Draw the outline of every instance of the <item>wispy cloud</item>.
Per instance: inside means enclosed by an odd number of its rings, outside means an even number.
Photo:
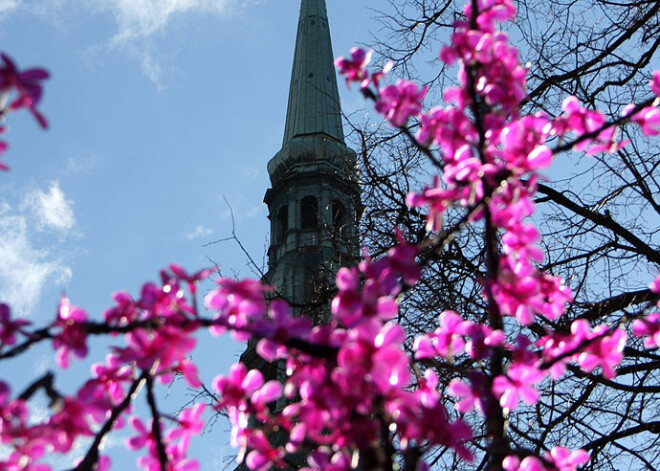
[[[14,312],[22,316],[30,316],[37,305],[46,286],[53,285],[62,285],[68,282],[72,275],[72,269],[54,252],[57,242],[47,245],[36,243],[36,239],[43,241],[44,235],[37,237],[36,231],[47,228],[56,230],[59,237],[64,237],[73,231],[75,224],[71,201],[67,199],[57,183],[52,183],[46,191],[36,190],[29,193],[23,199],[23,203],[15,208],[5,201],[0,202],[0,300],[9,304]]]
[[[0,0],[0,15],[6,14],[11,12],[16,9],[17,9],[20,4],[20,0]]]
[[[11,306],[14,311],[23,316],[29,316],[33,311],[41,297],[41,293],[47,281],[52,281],[58,284],[66,283],[71,278],[71,269],[47,250],[34,247],[30,238],[25,215],[0,215],[0,298]]]
[[[165,30],[168,25],[174,18],[193,13],[204,14],[210,13],[220,15],[226,14],[236,9],[240,4],[240,0],[96,0],[96,6],[109,10],[114,15],[118,28],[116,35],[112,39],[113,43],[123,43],[138,38],[144,38]]]
[[[154,36],[166,33],[168,26],[176,19],[191,15],[212,14],[221,17],[235,12],[256,0],[97,0],[94,4],[96,8],[108,12],[113,16],[118,29],[110,41],[110,47],[122,49],[137,60],[140,64],[143,73],[156,85],[159,90],[166,88],[166,79],[171,71],[163,70],[162,61],[158,60],[153,40]]]
[[[202,225],[198,225],[190,232],[186,233],[186,237],[188,240],[192,240],[209,236],[213,233],[212,229]]]
[[[159,58],[156,37],[166,34],[170,25],[176,20],[197,15],[214,15],[221,18],[237,13],[246,8],[267,0],[29,0],[0,0],[0,18],[20,9],[26,10],[55,22],[71,13],[77,15],[93,13],[110,15],[116,27],[111,36],[97,38],[107,48],[120,50],[139,62],[143,73],[160,89],[165,88],[170,72],[176,75],[177,71],[164,66]]]
[[[64,173],[67,175],[86,173],[93,169],[97,165],[99,160],[96,155],[93,154],[87,157],[79,158],[69,157],[66,162]]]
[[[31,211],[36,218],[39,230],[43,230],[44,228],[53,229],[60,231],[68,231],[72,229],[75,223],[71,200],[66,199],[64,193],[60,188],[58,182],[52,182],[47,192],[38,189],[31,192],[25,197],[22,208]]]

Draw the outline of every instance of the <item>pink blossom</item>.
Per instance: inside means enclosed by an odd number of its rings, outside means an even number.
[[[273,447],[265,435],[261,430],[252,430],[248,437],[247,444],[251,451],[247,454],[245,462],[249,469],[253,471],[266,471],[274,465],[278,467],[283,467],[281,460],[283,454],[281,449]]]
[[[350,82],[361,82],[362,87],[368,86],[369,80],[368,81],[369,74],[365,67],[370,63],[373,50],[366,51],[363,49],[354,47],[350,50],[351,56],[350,60],[342,56],[336,59],[334,63],[336,67],[340,69],[340,74],[345,76],[347,84],[350,88]]]
[[[421,273],[415,262],[417,248],[406,243],[402,235],[397,233],[401,243],[389,250],[385,256],[377,260],[372,260],[366,255],[364,260],[360,263],[358,268],[339,268],[336,278],[336,283],[339,291],[333,300],[331,306],[331,311],[344,326],[351,327],[365,321],[375,318],[385,321],[392,319],[398,312],[398,306],[395,298],[401,290],[401,278],[408,284],[413,285],[418,279]],[[364,276],[365,280],[360,291],[360,271]]]
[[[552,448],[544,457],[546,461],[554,465],[557,471],[574,471],[579,467],[587,463],[590,458],[588,453],[581,449],[572,451],[566,448],[557,446]]]
[[[70,305],[68,298],[62,298],[58,310],[58,318],[54,325],[61,330],[53,336],[53,347],[57,350],[56,357],[57,362],[60,367],[65,368],[69,367],[69,353],[73,352],[76,357],[83,358],[87,355],[88,349],[86,342],[87,334],[85,324],[87,319],[87,315],[84,310]]]
[[[348,471],[352,469],[351,462],[351,457],[343,451],[331,452],[330,450],[318,449],[309,455],[307,460],[309,467],[305,468],[301,468],[301,471],[318,471],[322,470],[327,471]]]
[[[398,324],[392,323],[387,323],[379,333],[374,340],[374,345],[377,350],[372,356],[373,364],[371,372],[374,383],[378,386],[381,391],[387,391],[393,388],[398,388],[405,387],[410,381],[409,360],[406,354],[402,351],[401,345],[405,339],[405,334]]]
[[[477,22],[481,22],[479,30],[472,30],[468,22],[464,21],[455,22],[456,26],[451,38],[451,45],[443,47],[439,57],[450,66],[460,58],[462,62],[458,77],[461,87],[465,88],[467,84],[466,71],[465,65],[471,66],[474,75],[475,91],[484,98],[488,105],[499,108],[506,113],[515,113],[519,104],[526,96],[526,70],[519,62],[517,50],[510,45],[506,34],[501,32],[495,32],[492,23],[494,19],[487,11],[477,17]],[[501,11],[508,10],[505,6]]]
[[[436,372],[433,369],[429,368],[424,371],[423,378],[418,379],[418,387],[414,394],[418,397],[421,404],[426,407],[433,408],[442,399],[438,391],[439,379]]]
[[[195,388],[200,388],[202,384],[199,378],[197,366],[193,362],[186,359],[182,359],[177,366],[176,365],[173,369],[176,373],[180,373],[186,381],[190,387]]]
[[[106,358],[106,364],[100,363],[96,363],[91,367],[92,377],[79,392],[79,396],[88,401],[99,395],[107,396],[113,406],[119,403],[125,398],[124,385],[133,381],[133,374],[130,366],[122,364],[115,355],[109,354]]]
[[[426,94],[426,86],[419,90],[417,85],[413,82],[402,80],[398,80],[396,84],[384,87],[379,90],[379,97],[375,107],[376,111],[384,115],[393,126],[398,127],[405,126],[409,118],[417,115],[420,111],[422,106],[421,102]]]
[[[587,320],[576,320],[571,326],[571,331],[575,338],[577,343],[585,342],[587,345],[583,348],[581,352],[575,355],[578,365],[585,371],[590,372],[600,366],[604,377],[609,379],[615,377],[616,373],[615,369],[621,361],[623,357],[623,351],[627,338],[626,332],[621,329],[616,329],[609,335],[610,329],[605,325],[599,325],[591,331]]]
[[[109,471],[111,466],[111,458],[106,455],[100,455],[98,459],[98,463],[95,471]]]
[[[183,450],[187,450],[189,442],[192,436],[200,434],[204,425],[204,420],[200,418],[206,405],[200,402],[192,407],[183,410],[177,417],[178,425],[174,428],[168,431],[165,437],[168,441],[180,440],[179,448]]]
[[[0,157],[1,157],[3,153],[7,150],[9,146],[6,142],[2,141],[0,141]],[[1,161],[0,162],[0,170],[5,171],[9,170],[9,167]]]
[[[127,346],[121,348],[117,347],[113,348],[119,360],[126,363],[135,362],[138,367],[155,375],[159,375],[159,382],[164,383],[170,382],[175,371],[182,372],[191,385],[195,385],[196,371],[184,369],[181,363],[186,361],[186,357],[194,348],[196,341],[189,329],[183,329],[179,327],[165,325],[156,330],[149,331],[145,329],[138,329],[125,335]]]
[[[553,447],[543,458],[545,462],[550,465],[546,467],[540,459],[534,456],[528,456],[522,459],[514,455],[507,456],[503,461],[502,466],[505,471],[544,471],[552,469],[558,471],[576,471],[577,468],[587,463],[590,458],[586,451],[579,449],[572,452],[569,449],[561,447]]]
[[[461,399],[454,404],[455,410],[462,413],[466,413],[472,410],[476,410],[483,415],[484,407],[482,400],[484,394],[484,378],[482,374],[475,373],[470,375],[470,384],[460,379],[454,379],[449,383],[447,391],[450,395]]]
[[[16,344],[16,333],[26,335],[22,329],[32,323],[23,319],[12,320],[9,305],[0,302],[0,347],[5,345],[10,346]]]
[[[478,136],[473,124],[467,117],[461,108],[453,107],[448,107],[446,108],[434,108],[427,113],[421,113],[419,116],[421,126],[417,136],[418,141],[424,145],[428,145],[432,142],[437,143],[441,148],[444,154],[445,160],[453,160],[457,150],[465,145],[472,145],[478,142]]]
[[[633,323],[633,334],[638,337],[646,337],[644,341],[644,346],[647,348],[651,348],[660,347],[660,312],[652,313],[642,319],[636,319]]]
[[[256,280],[245,280],[237,281],[226,278],[222,278],[217,281],[219,287],[208,294],[205,298],[206,307],[211,310],[218,311],[215,317],[219,324],[211,328],[211,332],[216,335],[223,333],[226,328],[231,328],[234,336],[239,340],[246,340],[250,337],[247,331],[248,325],[255,320],[263,319],[266,309],[264,293],[273,289]]]
[[[189,291],[194,295],[196,291],[196,285],[198,282],[207,278],[214,272],[210,269],[203,269],[189,275],[181,266],[175,264],[171,264],[170,269],[177,279],[184,281],[188,284]]]
[[[576,348],[576,339],[571,335],[567,335],[553,332],[539,339],[536,344],[542,348],[542,358],[551,365],[549,369],[550,375],[554,380],[559,379],[564,373],[567,365],[571,359],[567,354]]]
[[[602,129],[594,138],[584,139],[573,147],[577,151],[585,151],[587,155],[591,155],[602,152],[607,153],[613,152],[625,146],[626,142],[617,142],[617,129],[613,126],[605,127],[606,121],[605,115],[597,111],[592,111],[588,110],[582,106],[577,98],[573,96],[569,96],[563,102],[562,106],[564,114],[554,121],[554,129],[558,134],[563,135],[574,132],[579,136],[590,134]]]
[[[514,455],[510,455],[505,458],[502,463],[502,468],[506,471],[546,471],[546,469],[539,458],[532,456],[528,456],[520,460],[520,458]]]
[[[516,14],[516,8],[511,0],[479,0],[477,3],[478,9],[477,24],[480,29],[486,31],[493,31],[495,28],[495,22],[503,22],[508,21],[514,18]],[[467,18],[472,18],[473,11],[471,2],[467,2],[464,8],[464,13]]]
[[[385,393],[395,388],[401,388],[410,382],[409,360],[400,346],[405,339],[405,334],[399,325],[391,322],[383,326],[376,320],[372,319],[363,323],[356,327],[348,341],[343,344],[337,356],[337,367],[333,372],[333,379],[341,388],[358,393],[364,398],[368,397],[370,384],[376,387],[379,392]],[[356,383],[356,378],[365,378],[361,386]]]
[[[443,215],[452,204],[461,197],[458,189],[447,189],[441,186],[439,177],[434,177],[434,185],[430,187],[426,187],[421,194],[409,193],[406,198],[406,204],[410,207],[420,207],[429,206],[428,210],[426,228],[430,231],[438,231],[442,229],[442,223]]]
[[[130,450],[137,450],[142,448],[146,445],[152,448],[155,448],[155,441],[152,432],[152,420],[146,426],[138,416],[132,416],[129,420],[130,424],[137,433],[137,435],[128,438],[126,444]]]
[[[660,307],[660,274],[658,274],[654,280],[649,284],[649,289],[658,296],[658,299],[656,305],[659,309]]]
[[[421,276],[421,270],[415,259],[419,252],[417,247],[407,243],[401,231],[397,228],[395,232],[399,243],[388,250],[387,259],[389,265],[398,275],[402,277],[406,284],[413,287],[419,280]]]
[[[464,444],[472,438],[472,430],[463,420],[450,421],[445,407],[441,401],[423,401],[424,396],[417,394],[408,394],[400,393],[396,399],[388,402],[386,406],[390,415],[394,418],[399,436],[406,441],[427,442],[433,445],[440,445],[452,448],[460,458],[471,461],[473,457]]]
[[[465,344],[463,336],[467,334],[468,330],[472,323],[464,320],[453,311],[446,311],[439,315],[439,326],[433,333],[417,337],[414,344],[415,358],[433,358],[437,356],[448,358],[452,357],[461,353]]]
[[[339,292],[332,301],[331,308],[333,314],[345,325],[349,326],[356,322],[361,316],[363,308],[361,296],[359,292],[359,271],[355,268],[349,268],[343,267],[338,270],[336,278],[336,284]]]
[[[92,436],[94,435],[87,420],[89,409],[79,401],[71,398],[63,398],[60,410],[53,415],[48,421],[47,424],[51,434],[48,440],[55,450],[60,453],[68,453],[71,449],[76,439],[80,436]]]
[[[654,71],[653,74],[652,79],[649,83],[649,85],[651,89],[656,96],[660,97],[660,71]]]
[[[112,295],[112,297],[117,305],[105,311],[104,318],[107,324],[115,326],[120,326],[127,325],[138,320],[141,314],[139,306],[133,299],[129,293],[125,292],[117,292]]]
[[[629,104],[623,109],[622,116],[630,116],[630,121],[638,125],[639,125],[644,135],[649,136],[654,136],[660,134],[660,109],[654,106],[647,106],[632,114],[635,107],[635,104]]]
[[[517,175],[521,175],[527,172],[540,170],[549,166],[552,161],[552,153],[545,143],[552,131],[552,127],[549,118],[542,114],[532,116],[526,116],[502,128],[499,134],[499,139],[502,146],[499,154],[507,167]]]
[[[2,60],[5,65],[0,65],[0,92],[6,92],[13,89],[19,94],[7,107],[11,110],[15,110],[21,108],[27,108],[33,115],[43,128],[47,128],[48,124],[46,119],[36,108],[41,100],[43,92],[43,86],[41,82],[49,78],[49,73],[44,69],[38,68],[30,69],[20,72],[12,60],[6,54],[0,54]]]
[[[497,329],[495,330],[486,325],[475,323],[470,326],[467,330],[468,341],[466,342],[465,349],[469,356],[475,359],[479,360],[483,358],[495,348],[505,344],[504,331]]]
[[[43,463],[37,463],[36,461],[41,458],[44,454],[43,446],[39,447],[33,447],[29,450],[13,451],[15,452],[10,453],[6,461],[0,462],[0,469],[10,471],[51,471],[51,466]]]
[[[660,295],[660,274],[656,276],[656,277],[649,285],[649,289],[654,293]]]
[[[166,448],[167,462],[166,471],[199,471],[199,464],[196,460],[186,457],[185,451],[176,446],[168,445]],[[146,471],[161,471],[162,469],[158,455],[155,449],[151,448],[148,455],[140,457],[137,461],[138,466],[139,466]]]
[[[265,382],[262,373],[258,370],[247,370],[246,366],[241,363],[237,363],[232,366],[229,372],[228,376],[218,376],[213,381],[213,387],[220,396],[216,409],[224,408],[231,409],[241,413],[246,412],[252,408],[263,411],[267,403],[271,402],[279,398],[282,392],[281,385],[274,381]]]
[[[532,366],[515,363],[510,367],[505,376],[499,376],[494,379],[493,384],[493,394],[499,398],[500,405],[504,408],[510,411],[516,409],[520,398],[526,403],[531,405],[537,402],[539,397],[539,393],[534,386],[540,382],[546,374]]]
[[[310,319],[306,317],[299,317],[295,318],[291,316],[289,306],[284,300],[274,300],[270,302],[268,313],[268,317],[254,322],[251,329],[254,334],[262,338],[259,342],[257,348],[258,353],[266,360],[272,361],[284,354],[287,350],[282,346],[287,340],[297,338],[301,339],[307,337],[311,331],[312,327]]]

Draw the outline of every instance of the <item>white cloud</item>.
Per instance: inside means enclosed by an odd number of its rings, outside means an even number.
[[[154,37],[165,34],[171,23],[178,19],[195,15],[214,15],[220,18],[239,12],[248,7],[268,0],[29,0],[0,0],[0,20],[19,10],[26,11],[42,17],[55,24],[65,23],[71,19],[70,13],[74,13],[77,19],[80,15],[99,13],[109,15],[117,27],[110,37],[97,38],[103,47],[120,50],[138,62],[145,76],[154,83],[159,90],[164,89],[170,75],[180,73],[175,67],[163,67]]]
[[[5,201],[0,202],[0,300],[9,304],[16,314],[22,316],[30,316],[40,300],[43,290],[49,286],[66,284],[72,278],[72,269],[54,252],[57,242],[46,244],[44,239],[45,233],[38,237],[40,244],[35,243],[36,236],[35,231],[47,228],[55,229],[59,236],[67,236],[76,225],[71,201],[67,199],[57,183],[51,183],[47,191],[35,190],[28,193],[23,199],[23,203],[16,209]]]
[[[12,12],[14,10],[21,4],[20,0],[0,0],[0,15],[1,15]]]
[[[67,282],[71,276],[71,269],[63,264],[61,260],[52,256],[48,250],[35,248],[30,239],[26,215],[0,213],[0,299],[9,304],[18,315],[25,316],[31,315],[39,300],[41,293],[47,282],[52,282],[59,284]]]
[[[165,29],[172,19],[183,14],[196,13],[226,14],[236,8],[241,3],[237,0],[100,0],[96,0],[94,4],[111,11],[114,15],[119,29],[113,39],[113,43],[122,43],[137,38],[150,36]]]
[[[212,229],[202,225],[197,225],[195,229],[185,235],[188,240],[193,240],[198,238],[207,237],[213,233]]]
[[[167,78],[172,71],[163,70],[162,62],[155,53],[151,38],[155,35],[165,33],[170,23],[175,19],[194,14],[213,14],[219,16],[224,16],[256,0],[94,0],[94,8],[111,13],[117,25],[117,31],[110,41],[110,47],[123,49],[139,62],[143,73],[160,90],[166,88]]]
[[[46,18],[51,22],[59,22],[70,13],[82,14],[89,13],[100,13],[110,15],[117,27],[111,37],[99,38],[99,42],[112,49],[118,49],[138,61],[144,74],[160,89],[164,89],[171,70],[163,67],[155,46],[154,36],[165,34],[171,23],[181,18],[196,15],[214,15],[221,18],[235,13],[247,7],[268,0],[32,0],[28,2],[21,0],[0,0],[0,19],[21,8],[34,14]]]
[[[83,173],[87,173],[98,165],[99,160],[96,155],[92,154],[92,155],[85,157],[81,158],[77,158],[69,157],[66,162],[64,173],[68,175]]]
[[[25,198],[22,207],[30,210],[37,219],[39,229],[47,228],[62,231],[68,231],[72,229],[75,223],[71,200],[67,200],[57,181],[50,184],[48,192],[37,190],[30,192]]]

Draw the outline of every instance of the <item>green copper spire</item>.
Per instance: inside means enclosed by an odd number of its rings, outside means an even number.
[[[325,0],[302,0],[296,42],[283,145],[288,144],[295,136],[324,135],[343,143],[344,138],[333,53],[327,16]]]

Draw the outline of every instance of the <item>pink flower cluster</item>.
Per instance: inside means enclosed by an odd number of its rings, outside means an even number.
[[[0,381],[0,442],[11,447],[12,451],[6,462],[0,463],[1,469],[16,470],[49,470],[50,466],[38,462],[48,452],[69,453],[78,437],[89,437],[94,435],[93,424],[104,418],[104,406],[109,402],[100,400],[83,387],[77,395],[56,399],[57,409],[41,424],[29,419],[30,414],[27,402],[22,399],[10,400],[10,388],[4,383]]]
[[[163,434],[162,442],[167,459],[166,471],[196,471],[200,469],[199,463],[194,459],[187,457],[187,451],[192,437],[200,434],[204,425],[204,421],[201,417],[205,407],[204,403],[199,403],[180,412],[177,418],[173,420],[174,425]],[[145,425],[138,416],[132,416],[129,420],[130,425],[138,433],[127,440],[127,447],[131,450],[139,450],[146,447],[147,454],[138,459],[137,464],[146,471],[162,471],[158,448],[158,443],[154,431],[153,423]]]
[[[332,303],[331,309],[337,320],[345,326],[350,327],[368,318],[377,318],[383,321],[391,320],[396,314],[398,309],[395,299],[401,289],[400,276],[407,284],[412,285],[417,282],[421,273],[415,261],[418,249],[403,242],[399,246],[392,248],[386,257],[373,261],[368,258],[359,264],[359,268],[340,268],[336,278],[338,293]],[[364,285],[360,290],[360,272],[364,277]]]
[[[345,76],[346,81],[349,88],[351,82],[360,82],[361,90],[366,91],[371,84],[374,84],[378,89],[379,83],[383,76],[391,70],[393,64],[389,62],[379,71],[371,74],[366,68],[371,61],[373,50],[366,51],[360,48],[355,47],[350,50],[351,55],[350,59],[345,57],[340,57],[335,60],[334,64],[339,69],[341,74]]]
[[[606,126],[606,118],[603,113],[595,110],[588,110],[580,104],[576,97],[569,96],[562,103],[563,114],[555,120],[554,126],[558,135],[565,136],[572,132],[579,137],[573,147],[576,151],[585,152],[589,155],[600,153],[609,153],[614,152],[626,145],[626,141],[620,142],[617,141],[617,128],[613,126]]]
[[[445,90],[445,99],[450,106],[419,113],[425,89],[420,93],[414,83],[402,81],[373,96],[377,109],[395,126],[402,126],[411,118],[419,119],[418,144],[438,147],[444,164],[443,173],[421,193],[408,195],[409,206],[427,208],[427,229],[439,232],[444,230],[443,215],[451,206],[467,207],[470,220],[488,219],[501,240],[501,249],[494,261],[498,264],[495,273],[484,281],[484,296],[494,304],[499,315],[514,317],[521,325],[530,325],[544,319],[554,321],[560,318],[572,297],[570,289],[558,278],[540,271],[535,265],[543,260],[543,254],[537,246],[539,231],[526,220],[534,213],[533,199],[539,172],[551,164],[554,155],[547,141],[574,137],[573,149],[589,153],[614,152],[627,143],[617,141],[616,127],[608,123],[603,113],[585,109],[573,96],[565,99],[562,115],[554,119],[542,114],[519,117],[518,108],[526,96],[526,70],[519,62],[517,51],[509,44],[506,34],[496,31],[496,22],[510,20],[516,13],[511,0],[481,0],[468,3],[465,9],[467,20],[457,22],[451,43],[442,50],[440,57],[448,65],[459,62],[459,87]],[[626,339],[625,330],[602,325],[592,329],[586,321],[575,321],[569,334],[550,332],[535,343],[522,336],[516,347],[505,343],[503,331],[465,320],[449,310],[441,315],[439,329],[415,339],[415,357],[420,360],[438,357],[451,361],[464,353],[477,361],[503,349],[514,351],[514,360],[503,374],[489,380],[486,373],[474,372],[467,381],[457,378],[450,383],[449,393],[460,399],[454,406],[459,412],[484,411],[482,398],[490,394],[497,398],[503,410],[515,410],[520,400],[528,404],[535,404],[540,396],[536,386],[549,375],[555,380],[562,375],[568,362],[574,362],[587,373],[599,368],[605,377],[612,378],[622,358]],[[625,108],[624,115],[647,135],[658,135],[660,116],[655,105]],[[654,313],[634,322],[633,331],[637,336],[646,336],[646,347],[657,346],[660,333],[660,315]],[[589,459],[586,453],[556,448],[545,460],[561,469],[571,469]],[[357,299],[357,271],[344,271],[337,303],[346,306]],[[545,469],[537,457],[516,461],[508,458],[508,469]],[[651,83],[651,90],[660,97],[660,75],[656,72]]]
[[[81,358],[87,357],[88,349],[86,343],[87,333],[85,325],[87,318],[85,311],[77,307],[71,306],[67,298],[63,298],[60,303],[58,310],[58,315],[55,325],[57,331],[53,337],[53,346],[57,351],[56,358],[58,365],[62,368],[68,368],[69,364],[69,355],[72,351],[76,357]]]
[[[544,471],[548,470],[567,471],[576,471],[577,468],[585,464],[589,461],[589,456],[585,451],[581,450],[571,451],[562,447],[554,447],[541,459],[534,456],[528,456],[522,459],[516,456],[509,456],[504,460],[503,465],[504,471]]]
[[[404,127],[411,116],[415,116],[421,111],[422,107],[421,103],[427,91],[426,86],[419,90],[416,83],[408,81],[400,80],[394,85],[389,85],[380,89],[379,96],[375,106],[376,111],[384,115],[391,124],[396,127]]]
[[[426,87],[419,88],[416,83],[399,79],[394,85],[389,85],[379,88],[380,81],[391,69],[393,63],[387,63],[383,69],[372,74],[365,68],[370,62],[373,51],[365,51],[359,48],[351,48],[351,58],[340,57],[335,60],[335,64],[339,69],[341,74],[345,76],[346,81],[349,86],[351,82],[360,82],[363,93],[369,97],[375,97],[376,101],[375,110],[384,115],[389,122],[396,127],[405,127],[410,117],[417,116],[422,107],[421,103],[427,91]],[[377,90],[376,94],[368,88],[373,84]]]
[[[633,323],[633,334],[638,337],[645,337],[644,344],[645,348],[660,348],[660,312],[653,312],[641,319],[636,319]],[[658,296],[656,307],[660,309],[660,273],[649,286],[650,291]]]
[[[18,319],[12,320],[10,308],[7,304],[0,303],[0,352],[6,346],[11,346],[15,344],[17,339],[17,334],[24,337],[26,334],[26,327],[32,323],[23,319]]]
[[[105,323],[91,322],[83,310],[70,304],[66,297],[61,300],[56,320],[45,329],[31,331],[29,322],[11,319],[9,307],[0,304],[0,360],[43,340],[52,339],[58,365],[62,368],[69,367],[70,353],[82,359],[88,352],[87,341],[89,336],[105,334],[115,336],[124,332],[125,346],[112,347],[113,352],[106,357],[106,362],[93,364],[90,377],[73,395],[63,396],[55,388],[49,375],[35,382],[17,399],[11,399],[9,387],[0,380],[0,441],[13,449],[7,461],[0,462],[0,468],[14,471],[31,470],[46,471],[51,467],[38,462],[49,452],[68,453],[78,439],[108,433],[123,426],[136,390],[147,379],[156,378],[163,383],[169,383],[175,374],[181,374],[193,388],[201,386],[196,367],[187,357],[194,347],[195,341],[191,334],[204,324],[212,327],[213,321],[199,319],[180,286],[183,281],[191,294],[195,292],[194,284],[210,274],[207,270],[190,276],[174,265],[172,272],[161,271],[161,285],[149,282],[143,286],[140,299],[134,300],[126,293],[114,294],[116,305],[105,312]],[[168,470],[191,471],[198,469],[197,463],[185,455],[191,436],[200,433],[202,422],[203,404],[182,412],[175,421],[175,426],[162,436]],[[161,463],[154,431],[148,431],[136,417],[130,421],[143,438],[134,438],[129,443],[129,448],[136,449],[147,444],[148,454],[137,461],[147,471],[161,470]],[[53,409],[43,422],[29,421],[29,397],[42,387],[52,401]],[[94,459],[100,470],[110,465],[109,458],[98,455],[98,449]]]
[[[153,391],[155,383],[169,383],[175,374],[182,375],[193,389],[202,386],[189,355],[197,344],[193,332],[206,327],[214,336],[228,331],[238,340],[251,340],[272,376],[239,363],[213,381],[215,411],[226,412],[232,425],[232,444],[240,449],[238,458],[254,471],[288,467],[287,455],[308,456],[306,471],[348,471],[355,468],[355,459],[392,460],[402,456],[418,456],[410,469],[428,469],[424,453],[442,445],[462,459],[471,460],[473,432],[460,415],[476,410],[489,425],[540,399],[539,384],[561,377],[571,361],[587,373],[614,378],[627,338],[624,327],[592,326],[585,320],[573,321],[569,331],[553,331],[573,295],[561,279],[540,270],[539,232],[530,221],[539,173],[550,165],[554,155],[548,141],[575,138],[565,146],[590,153],[612,151],[625,144],[616,140],[616,131],[600,112],[587,110],[571,96],[564,101],[563,114],[553,120],[547,115],[519,116],[519,106],[526,96],[526,71],[505,34],[497,31],[496,22],[511,20],[516,12],[511,0],[477,0],[469,3],[441,57],[447,64],[459,63],[458,88],[445,90],[447,106],[421,111],[426,89],[406,80],[380,88],[378,83],[389,67],[372,75],[365,69],[372,55],[357,48],[335,62],[349,82],[361,82],[362,91],[393,126],[404,128],[411,118],[420,121],[415,144],[441,156],[435,162],[442,172],[427,189],[407,197],[410,206],[427,209],[428,228],[438,234],[417,247],[407,243],[399,232],[399,244],[380,257],[367,257],[356,267],[341,268],[336,275],[337,293],[331,304],[332,319],[327,325],[313,326],[307,318],[292,318],[286,301],[271,299],[273,289],[258,281],[221,279],[204,300],[212,316],[206,319],[197,310],[197,284],[212,274],[207,269],[190,274],[176,264],[161,272],[160,283],[145,283],[137,300],[124,292],[114,294],[114,306],[104,313],[104,322],[90,322],[85,311],[62,299],[55,320],[44,329],[32,330],[30,322],[12,318],[9,306],[0,303],[0,360],[12,357],[41,341],[52,340],[59,366],[66,369],[72,356],[85,357],[92,335],[123,336],[124,343],[112,346],[105,362],[93,365],[90,378],[72,395],[61,395],[48,374],[12,399],[10,387],[0,380],[0,442],[11,450],[0,463],[0,471],[46,471],[45,454],[69,452],[79,438],[94,437],[90,451],[80,463],[81,469],[108,470],[109,458],[99,455],[105,435],[129,422],[135,432],[126,445],[133,450],[145,450],[137,464],[147,471],[197,471],[200,465],[187,455],[191,438],[202,430],[204,405],[198,404],[173,417],[160,414]],[[450,207],[465,212],[465,225],[478,221],[485,226],[483,271],[479,279],[488,312],[472,314],[470,321],[452,310],[441,313],[437,329],[412,338],[394,320],[399,313],[399,297],[418,283],[422,272],[417,260],[423,250],[436,250],[445,235],[463,227],[445,228],[442,219]],[[573,471],[590,460],[586,451],[555,447],[542,457],[507,445],[492,469],[511,471]],[[45,119],[36,111],[46,73],[39,68],[20,73],[6,56],[1,56],[0,93],[15,91],[19,95],[2,111],[27,107],[45,127]],[[648,135],[658,134],[660,119],[652,102],[625,110],[623,119],[634,122]],[[650,349],[660,346],[660,313],[654,312],[633,321],[632,330]],[[438,361],[461,365],[447,388],[455,411],[448,411],[433,364]],[[30,396],[42,389],[53,402],[53,411],[42,421],[28,421]],[[138,416],[130,416],[133,397],[145,382],[151,419],[146,425]],[[651,90],[660,97],[660,74],[654,73]],[[504,428],[489,432],[489,438],[506,440]],[[543,336],[535,341],[524,333],[530,325]],[[651,284],[651,292],[660,295],[660,275]],[[414,359],[403,347],[412,341]]]
[[[369,73],[365,67],[370,63],[373,52],[372,50],[368,51],[355,47],[350,50],[351,55],[350,59],[343,57],[337,58],[334,63],[335,65],[345,77],[348,87],[351,82],[360,82],[362,88],[367,87],[370,85]]]
[[[271,302],[271,316],[263,316],[259,309],[248,318],[242,330],[261,337],[257,351],[269,362],[285,356],[287,376],[283,389],[278,382],[265,380],[258,370],[249,371],[242,365],[234,365],[228,377],[218,377],[213,385],[221,398],[216,407],[227,411],[232,425],[232,442],[242,450],[239,459],[245,454],[246,464],[252,469],[261,471],[273,466],[282,466],[285,452],[311,452],[310,464],[332,462],[335,469],[350,469],[350,460],[343,460],[344,451],[333,457],[327,455],[326,447],[339,446],[341,450],[368,450],[381,434],[382,423],[397,427],[399,439],[409,443],[423,441],[452,447],[464,457],[470,457],[464,443],[472,434],[462,421],[451,421],[434,386],[411,391],[410,359],[403,350],[405,334],[400,326],[390,321],[397,311],[396,298],[404,285],[414,285],[421,273],[415,262],[417,249],[403,242],[377,261],[368,258],[357,268],[342,268],[337,275],[338,294],[331,305],[335,320],[329,325],[312,327],[308,324],[287,319],[281,302]],[[221,288],[207,296],[225,311],[230,298],[243,291],[242,281],[232,285],[236,291],[225,290],[227,283],[221,282]],[[283,447],[274,447],[267,437],[276,430],[290,438]],[[261,305],[254,290],[240,295],[241,303],[250,298],[246,311]],[[273,414],[271,404],[283,398],[287,404],[279,415]],[[373,404],[382,402],[382,411],[374,419]],[[327,352],[319,356],[299,348],[300,342],[311,347],[310,352]]]
[[[0,123],[8,113],[24,108],[28,110],[37,120],[42,128],[48,128],[47,119],[36,109],[42,98],[43,89],[42,82],[50,76],[46,70],[39,68],[30,69],[20,72],[13,61],[6,54],[0,54],[1,63],[0,64]],[[0,140],[0,156],[9,147],[6,142]],[[0,161],[0,170],[8,170],[7,166]],[[0,134],[5,131],[5,127],[0,124]]]

